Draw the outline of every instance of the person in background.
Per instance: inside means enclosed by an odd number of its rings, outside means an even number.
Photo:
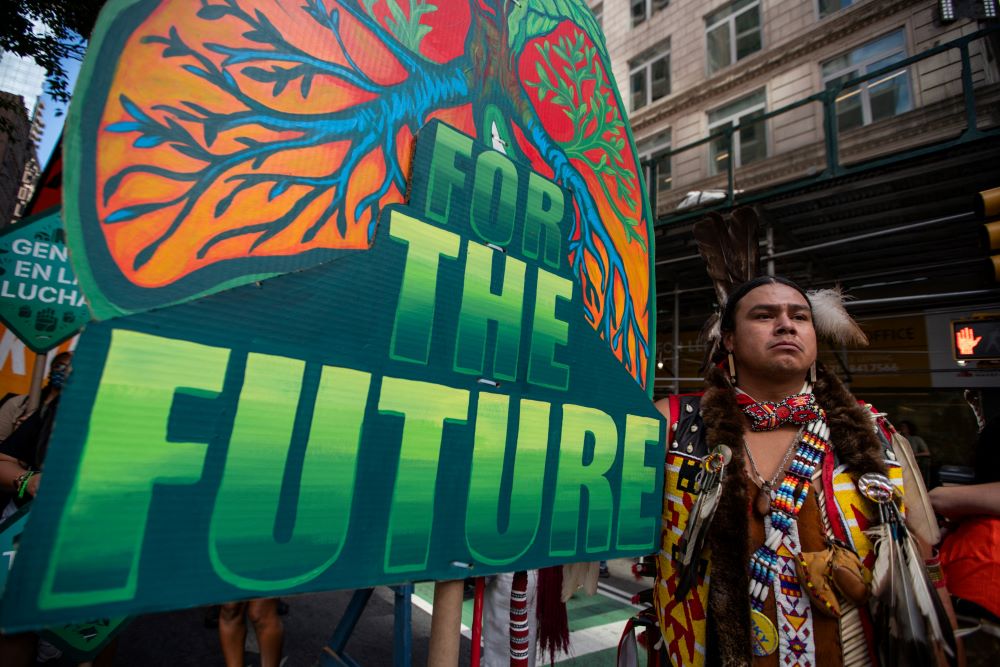
[[[930,475],[931,454],[928,446],[926,442],[922,437],[918,435],[918,430],[915,424],[911,421],[907,420],[899,421],[897,428],[900,434],[904,436],[910,444],[911,449],[918,464],[925,484],[929,483]]]
[[[247,631],[246,622],[248,617],[253,626],[260,649],[261,667],[278,667],[281,661],[284,633],[283,623],[278,614],[277,607],[277,598],[260,598],[247,601],[232,602],[222,605],[219,617],[219,636],[226,667],[242,667],[246,664],[244,652]]]
[[[0,444],[0,488],[7,494],[3,497],[8,501],[1,518],[5,518],[36,495],[42,476],[42,469],[63,386],[72,371],[72,352],[65,352],[56,355],[51,364],[48,381],[42,392],[38,408],[29,415],[24,407],[16,416],[11,412],[6,415],[9,424],[12,420],[16,426]],[[13,404],[16,399],[10,399],[4,407]]]
[[[1000,623],[1000,413],[985,418],[982,391],[966,390],[966,398],[976,415],[979,431],[974,454],[974,483],[969,485],[939,486],[930,491],[930,499],[936,513],[945,518],[947,533],[940,547],[940,560],[949,588],[956,597],[956,608],[959,612],[979,616],[990,616],[994,623]]]
[[[0,444],[0,501],[4,504],[2,518],[6,518],[37,495],[42,478],[42,472],[62,390],[72,371],[72,352],[63,352],[53,358],[46,386],[42,390],[38,408],[33,412],[27,411],[27,397],[15,403],[15,399],[8,400],[2,408],[13,407],[0,416],[0,433],[9,425],[13,428]],[[0,635],[0,665],[7,667],[26,666],[36,661],[41,662],[60,657],[60,651],[33,633],[23,633],[15,635]],[[94,661],[98,666],[112,663],[116,645],[108,645]]]

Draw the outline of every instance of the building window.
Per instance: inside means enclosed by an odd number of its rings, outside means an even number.
[[[632,27],[635,27],[647,20],[651,18],[652,15],[668,6],[670,0],[631,0]]]
[[[643,165],[644,174],[649,194],[651,207],[672,187],[671,160],[669,153],[671,146],[671,133],[669,129],[654,136],[637,142],[636,146],[640,161]],[[655,183],[652,175],[655,166]]]
[[[819,14],[821,18],[823,18],[853,4],[853,0],[819,0]]]
[[[853,129],[909,111],[912,107],[908,69],[903,68],[840,91],[836,101],[837,122],[840,131]],[[903,30],[898,30],[822,64],[823,85],[833,85],[885,67],[906,58],[905,39]]]
[[[707,53],[708,73],[713,73],[761,49],[762,41],[760,4],[759,0],[737,0],[737,1],[710,14],[706,18]]]
[[[642,55],[630,63],[630,91],[631,109],[634,111],[670,94],[671,85],[670,76],[670,60],[669,41]]]
[[[739,167],[767,157],[767,149],[766,122],[753,120],[766,112],[765,90],[760,90],[750,95],[730,103],[708,114],[709,132],[713,133],[728,125],[735,127],[732,143],[734,167]],[[727,172],[730,156],[724,136],[711,141],[709,154],[710,160],[709,168],[712,175]]]

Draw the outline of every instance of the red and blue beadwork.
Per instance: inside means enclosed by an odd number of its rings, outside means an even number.
[[[774,430],[785,424],[799,425],[811,422],[825,416],[812,393],[802,393],[789,396],[777,403],[765,401],[751,403],[742,406],[742,410],[751,420],[751,430],[756,432]]]

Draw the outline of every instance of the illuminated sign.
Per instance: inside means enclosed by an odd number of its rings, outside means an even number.
[[[952,329],[951,336],[954,358],[959,361],[974,360],[1000,360],[1000,315],[985,319],[952,321],[951,325]]]

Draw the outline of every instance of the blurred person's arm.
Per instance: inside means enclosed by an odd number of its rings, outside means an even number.
[[[981,484],[936,487],[929,492],[931,503],[936,513],[949,518],[957,518],[975,515],[985,515],[1000,516],[1000,481]]]
[[[30,470],[37,448],[40,419],[36,413],[23,422],[11,435],[0,444],[0,488],[17,494],[20,489],[17,482],[21,475]],[[41,476],[37,472],[30,480],[25,493],[34,496],[39,481],[33,478]]]

